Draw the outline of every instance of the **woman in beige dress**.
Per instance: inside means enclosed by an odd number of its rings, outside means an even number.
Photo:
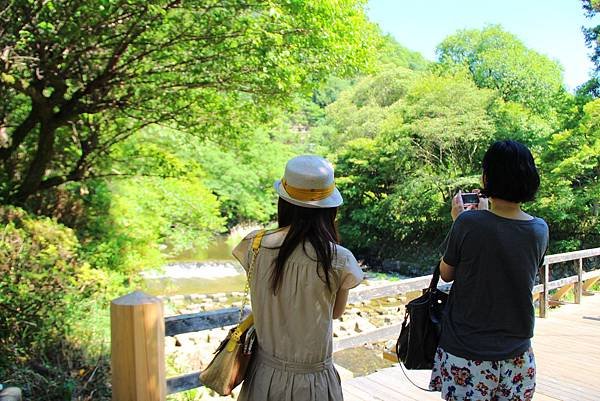
[[[252,307],[258,344],[238,399],[242,401],[343,401],[340,378],[332,362],[332,320],[340,317],[345,309],[349,290],[361,282],[363,274],[351,252],[338,244],[338,235],[335,226],[337,207],[342,204],[342,197],[335,187],[333,169],[325,159],[317,156],[299,156],[288,161],[283,179],[274,184],[279,195],[278,214],[279,229],[267,232],[263,238],[250,282]],[[258,232],[252,232],[234,249],[233,254],[247,271],[251,242]]]

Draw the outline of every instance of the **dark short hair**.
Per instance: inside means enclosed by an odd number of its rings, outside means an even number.
[[[507,201],[520,203],[534,200],[535,196],[540,184],[540,178],[532,155],[528,148],[521,143],[511,140],[505,140],[493,143],[486,152],[483,160],[484,188],[481,192],[487,196],[502,199]]]

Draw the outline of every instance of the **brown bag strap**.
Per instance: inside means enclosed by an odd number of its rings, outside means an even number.
[[[266,231],[264,229],[259,231],[252,241],[251,254],[250,263],[248,269],[247,278],[244,291],[244,295],[240,309],[240,315],[239,320],[241,323],[245,307],[248,301],[250,289],[250,283],[254,274],[256,258],[257,258],[259,252],[262,239]]]

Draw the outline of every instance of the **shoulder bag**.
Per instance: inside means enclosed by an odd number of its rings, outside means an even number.
[[[249,294],[250,284],[254,272],[256,259],[258,255],[262,238],[266,231],[260,230],[253,240],[251,249],[252,253],[248,271],[244,297],[240,311],[240,322],[237,327],[233,328],[219,346],[215,352],[215,356],[208,366],[200,374],[201,383],[206,387],[211,389],[223,396],[231,394],[232,390],[236,387],[244,380],[249,363],[250,363],[255,337],[252,314],[242,321],[243,312]]]
[[[429,286],[421,296],[409,302],[405,308],[405,315],[400,334],[396,346],[396,351],[399,361],[408,369],[432,369],[435,353],[439,342],[443,310],[449,294],[437,289],[440,273],[439,262],[435,269]]]

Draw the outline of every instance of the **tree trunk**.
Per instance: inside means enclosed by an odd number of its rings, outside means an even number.
[[[30,112],[26,118],[15,130],[11,136],[10,141],[10,145],[7,147],[0,148],[0,160],[7,160],[23,141],[29,132],[33,130],[38,122],[37,114],[34,106],[33,105]]]
[[[52,159],[54,152],[54,145],[57,126],[47,121],[42,121],[40,125],[38,145],[35,155],[29,166],[27,173],[14,198],[16,204],[23,204],[32,194],[36,193],[39,189],[49,163]]]

